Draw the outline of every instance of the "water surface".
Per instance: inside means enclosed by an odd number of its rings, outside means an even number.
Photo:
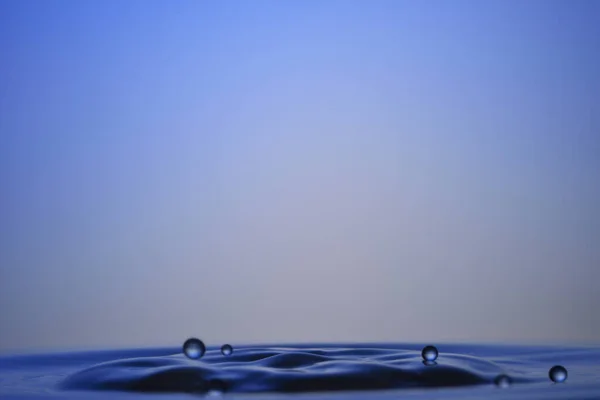
[[[424,363],[420,352],[426,344],[335,344],[240,346],[233,345],[234,350],[228,357],[222,354],[220,345],[209,347],[202,358],[195,360],[185,357],[180,348],[133,349],[30,355],[4,356],[0,358],[0,398],[88,398],[159,399],[195,398],[209,396],[255,399],[265,398],[277,400],[290,398],[319,400],[349,398],[389,399],[394,398],[413,399],[574,399],[600,399],[600,347],[562,347],[438,345],[439,355],[435,363]],[[564,365],[568,371],[567,382],[556,384],[549,379],[548,372],[553,365]],[[499,387],[494,383],[500,375],[509,376],[511,383],[509,387]]]

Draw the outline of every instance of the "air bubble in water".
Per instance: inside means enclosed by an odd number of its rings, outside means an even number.
[[[566,368],[560,365],[557,365],[552,367],[549,371],[549,376],[552,381],[556,383],[560,383],[566,381],[568,375],[567,372]]]
[[[424,361],[424,362],[428,363],[432,363],[437,359],[438,355],[438,351],[436,347],[434,346],[429,345],[429,346],[424,347],[421,354]]]
[[[206,352],[206,348],[203,342],[196,338],[190,338],[184,342],[183,351],[186,356],[191,359],[198,359],[202,357]]]
[[[224,356],[228,356],[232,354],[233,353],[233,349],[231,345],[227,344],[224,344],[221,348],[221,352]]]
[[[502,374],[498,376],[497,376],[494,381],[495,385],[501,388],[506,388],[510,386],[512,382],[509,376]]]

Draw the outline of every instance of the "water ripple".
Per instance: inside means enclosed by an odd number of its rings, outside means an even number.
[[[102,390],[140,392],[204,393],[214,390],[239,393],[273,392],[285,393],[415,388],[423,387],[450,387],[491,384],[498,375],[508,373],[496,363],[478,357],[456,354],[441,353],[435,365],[423,365],[420,351],[383,348],[348,348],[330,347],[308,348],[239,348],[230,356],[223,356],[218,349],[209,350],[201,360],[190,360],[180,354],[168,356],[140,357],[104,362],[71,374],[59,383],[60,388],[66,390]],[[530,378],[510,376],[516,382],[525,382]]]

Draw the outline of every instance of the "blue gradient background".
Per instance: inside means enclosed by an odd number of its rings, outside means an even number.
[[[600,329],[600,7],[600,1],[462,1],[316,1],[0,0],[0,351],[179,344],[193,334],[214,345],[229,342],[395,341],[600,342]]]

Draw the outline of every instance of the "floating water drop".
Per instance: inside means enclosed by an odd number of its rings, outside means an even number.
[[[557,365],[552,367],[549,371],[549,376],[552,381],[556,383],[560,383],[565,382],[568,376],[566,368],[560,365]]]
[[[221,348],[221,352],[224,356],[228,356],[232,354],[233,353],[233,349],[231,345],[227,344],[224,344]]]
[[[437,359],[438,355],[438,351],[436,347],[431,345],[423,348],[422,352],[422,356],[423,360],[427,363],[432,363]]]
[[[190,338],[184,342],[183,351],[186,356],[191,359],[198,359],[202,357],[206,352],[206,348],[203,342],[196,338]]]
[[[501,388],[506,388],[510,386],[512,382],[509,376],[502,374],[498,376],[497,376],[494,381],[495,385]]]

